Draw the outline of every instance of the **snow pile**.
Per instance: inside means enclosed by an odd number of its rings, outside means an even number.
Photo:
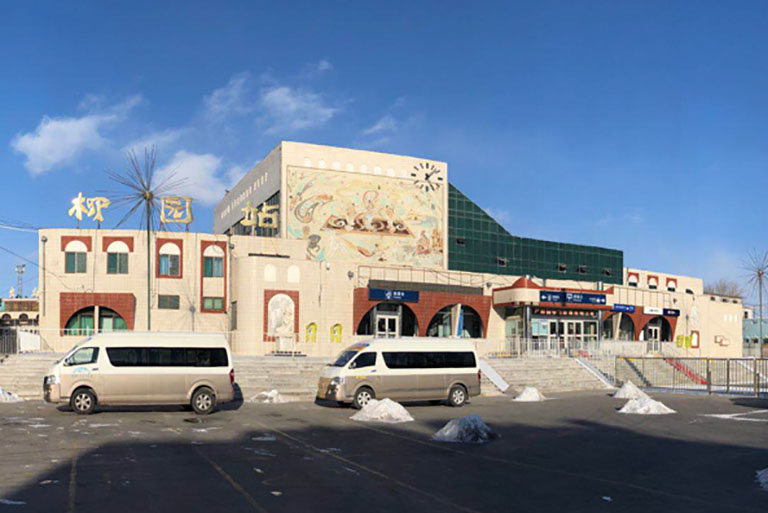
[[[538,391],[538,389],[534,387],[525,387],[521,393],[517,397],[512,400],[522,402],[537,402],[546,400],[546,397]]]
[[[614,398],[623,399],[639,399],[643,397],[648,397],[646,393],[639,389],[635,384],[630,381],[626,381],[613,395]]]
[[[369,422],[398,423],[414,421],[414,419],[402,405],[387,398],[380,400],[372,399],[359,411],[349,418],[356,421]]]
[[[472,414],[458,419],[454,419],[449,422],[433,436],[433,441],[444,442],[467,443],[484,443],[501,436],[490,428],[477,414]]]
[[[766,468],[756,472],[756,480],[760,486],[764,491],[768,492],[768,468]]]
[[[676,412],[662,403],[654,400],[646,395],[643,397],[629,400],[619,411],[621,413],[647,415],[658,415],[676,413]]]
[[[0,387],[0,403],[13,403],[20,402],[25,401],[17,395],[9,391],[7,391]]]
[[[272,390],[267,392],[262,392],[251,398],[249,402],[269,403],[274,404],[281,403],[285,403],[289,400],[283,396],[275,389]]]

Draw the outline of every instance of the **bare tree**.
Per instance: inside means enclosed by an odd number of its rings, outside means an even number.
[[[742,298],[745,294],[744,290],[738,282],[722,278],[713,283],[704,284],[704,294],[713,294],[717,295]]]
[[[768,252],[760,252],[753,250],[748,256],[743,268],[747,272],[748,282],[752,298],[757,292],[758,300],[758,310],[757,314],[759,326],[759,357],[764,357],[763,320],[763,296],[766,289],[766,273],[768,273]]]

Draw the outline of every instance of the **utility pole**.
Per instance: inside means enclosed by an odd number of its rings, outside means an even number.
[[[760,268],[757,273],[758,284],[759,298],[759,353],[758,357],[763,359],[763,343],[764,345],[763,336],[763,287],[764,269]]]
[[[23,297],[23,273],[24,275],[26,264],[15,264],[15,270],[17,274],[17,297]]]

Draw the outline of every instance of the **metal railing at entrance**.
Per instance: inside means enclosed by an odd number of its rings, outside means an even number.
[[[600,368],[606,375],[611,374],[615,385],[619,386],[629,380],[641,387],[666,389],[676,391],[696,391],[710,393],[759,395],[768,393],[768,359],[748,358],[692,358],[615,356],[613,370]]]

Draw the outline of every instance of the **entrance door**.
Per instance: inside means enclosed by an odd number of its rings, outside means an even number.
[[[394,338],[399,336],[399,317],[396,315],[381,314],[377,315],[376,330],[375,334],[377,338]]]

